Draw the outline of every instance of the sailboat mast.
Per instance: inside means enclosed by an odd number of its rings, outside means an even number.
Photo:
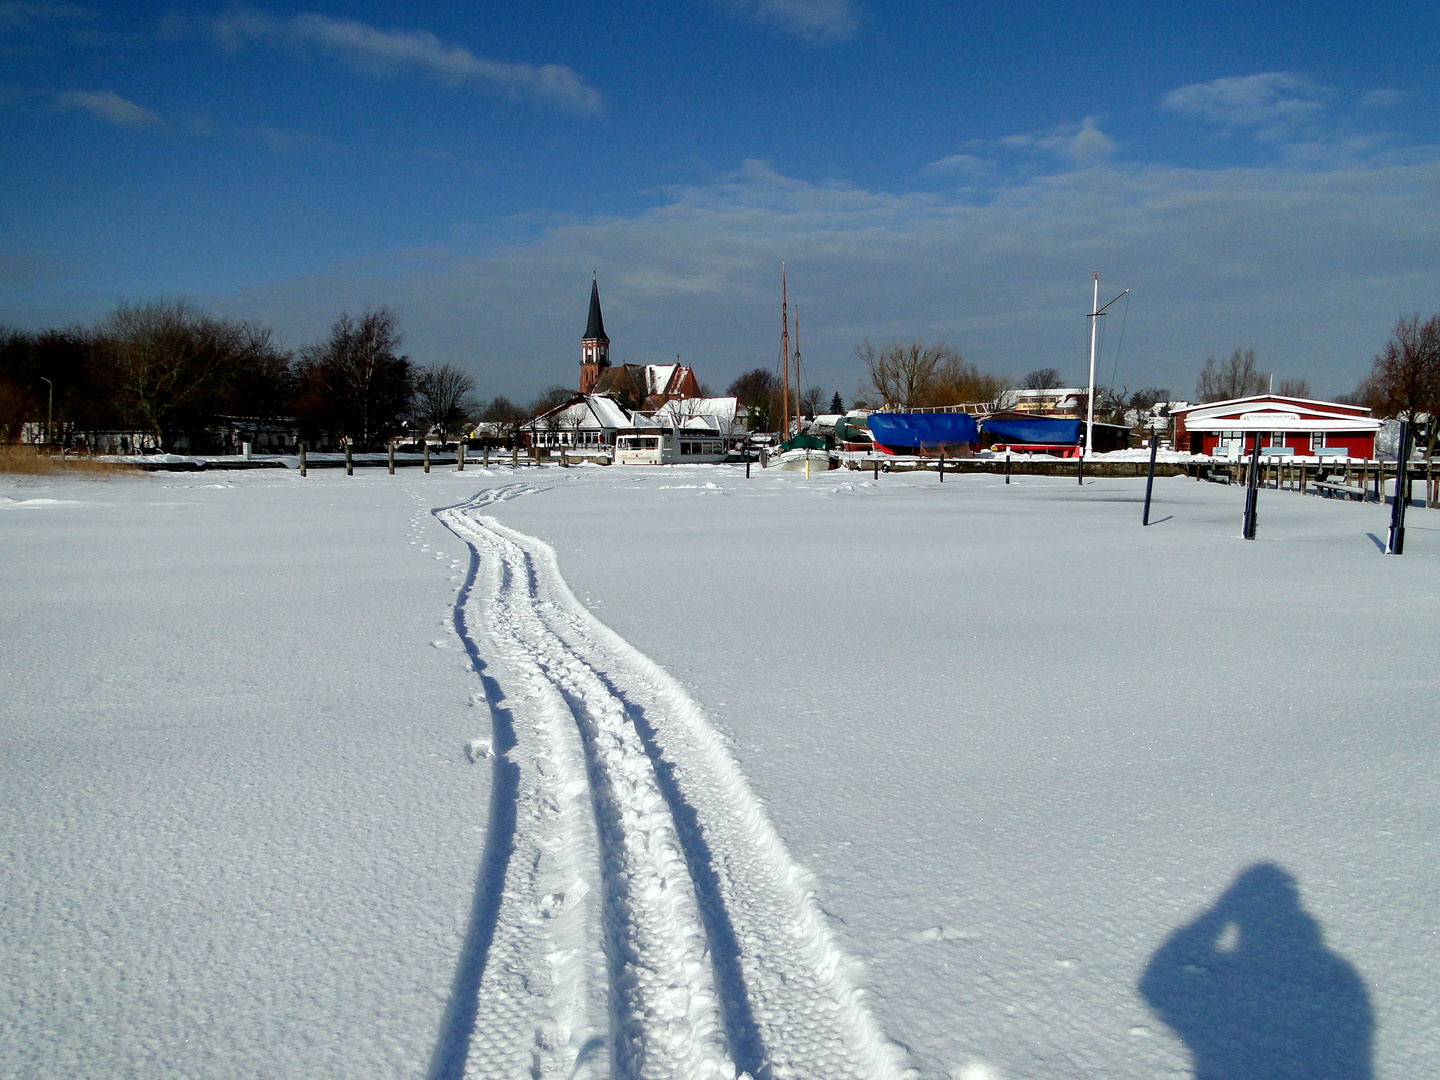
[[[794,359],[795,381],[795,423],[796,431],[800,431],[802,418],[801,411],[802,384],[800,339],[798,305],[798,301],[794,311]]]
[[[782,261],[782,365],[783,369],[782,398],[783,402],[782,441],[790,437],[790,353],[788,303],[785,265]]]

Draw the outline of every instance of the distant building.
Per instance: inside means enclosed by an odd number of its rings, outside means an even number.
[[[1087,392],[1085,388],[1033,389],[1012,389],[1003,392],[996,401],[996,411],[1069,419],[1081,418],[1085,415]]]
[[[1258,436],[1262,451],[1304,457],[1342,456],[1369,459],[1374,457],[1376,433],[1382,422],[1369,416],[1368,407],[1267,394],[1189,406],[1175,410],[1174,448],[1214,456],[1239,456],[1250,452]]]
[[[581,362],[579,391],[581,395],[606,395],[616,399],[629,408],[644,411],[653,411],[672,401],[700,397],[700,386],[691,367],[679,364],[626,364],[613,368],[610,359],[610,340],[605,332],[597,282],[593,280],[586,329],[581,341]]]
[[[526,445],[543,449],[562,449],[598,452],[613,447],[617,435],[635,430],[635,421],[631,414],[610,397],[593,394],[577,394],[574,398],[524,423],[519,430]]]
[[[582,357],[581,361],[580,394],[596,393],[597,385],[610,366],[609,351],[610,340],[605,333],[598,291],[598,281],[592,279],[592,289],[586,330],[581,342]]]

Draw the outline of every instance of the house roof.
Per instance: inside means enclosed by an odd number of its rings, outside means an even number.
[[[1368,416],[1369,408],[1339,403],[1272,395],[1254,396],[1198,405],[1175,411],[1187,431],[1196,432],[1243,431],[1279,432],[1290,431],[1315,432],[1372,432],[1380,428],[1381,421]]]
[[[604,330],[600,302],[598,292],[598,281],[592,279],[592,288],[587,325],[583,340],[595,339],[609,341]]]

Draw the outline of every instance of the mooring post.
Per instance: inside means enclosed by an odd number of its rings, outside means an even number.
[[[1011,481],[1011,457],[1010,452],[1007,451],[1005,459],[1005,470],[1004,468],[1005,482],[1008,485]]]
[[[1148,526],[1150,513],[1152,491],[1155,472],[1159,441],[1157,432],[1152,432],[1148,472],[1141,526]]]
[[[430,451],[428,437],[423,443],[423,470],[427,475],[430,471]]]
[[[490,448],[487,441],[482,450],[483,462],[483,467],[488,469],[489,467]]]
[[[457,471],[464,471],[466,460],[466,446],[464,440],[457,440]]]
[[[512,468],[518,468],[518,442],[512,445]]]
[[[1247,474],[1246,493],[1242,523],[1242,537],[1247,540],[1254,540],[1256,535],[1260,444],[1260,436],[1257,431]]]
[[[872,456],[872,476],[874,480],[878,480],[879,466],[879,460],[878,456]]]
[[[307,476],[307,468],[306,445],[303,441],[298,445],[299,457],[299,470],[302,477]]]
[[[388,471],[390,475],[394,475],[395,471],[395,444],[393,438],[387,442],[387,461]]]
[[[943,451],[939,458],[939,479],[942,484],[944,480],[944,467],[945,461]]]
[[[1409,500],[1408,456],[1409,446],[1410,422],[1402,420],[1399,431],[1399,444],[1396,466],[1396,489],[1386,550],[1386,554],[1403,555],[1405,513]],[[1383,500],[1383,485],[1379,490]]]
[[[352,444],[347,440],[345,447],[345,467],[347,476],[353,476]]]
[[[1083,451],[1077,457],[1077,484],[1083,485],[1084,477],[1084,455]]]

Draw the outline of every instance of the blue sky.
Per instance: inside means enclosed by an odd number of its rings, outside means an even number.
[[[1440,37],[1440,7],[1406,4],[888,4],[850,0],[637,0],[612,4],[210,6],[0,2],[0,322],[29,328],[100,317],[119,301],[186,294],[214,311],[272,322],[292,346],[320,335],[342,309],[396,306],[416,361],[460,363],[476,374],[482,393],[527,397],[548,384],[575,382],[591,271],[598,271],[615,360],[664,362],[678,354],[717,390],[743,369],[776,361],[779,262],[787,259],[808,368],[816,382],[849,396],[861,374],[850,350],[861,339],[945,339],[986,369],[1017,377],[1044,365],[1083,381],[1092,269],[1106,294],[1133,289],[1108,320],[1100,380],[1190,393],[1204,358],[1248,346],[1280,377],[1307,377],[1321,394],[1354,387],[1398,314],[1440,309],[1440,74],[1430,58]]]

